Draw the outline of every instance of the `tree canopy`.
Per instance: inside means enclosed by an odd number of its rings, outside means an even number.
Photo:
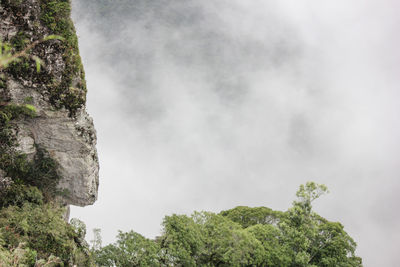
[[[238,266],[254,266],[325,267],[353,267],[362,266],[361,258],[355,256],[356,242],[344,231],[344,227],[338,222],[330,222],[319,215],[312,210],[312,202],[327,192],[326,186],[309,182],[297,191],[297,198],[293,203],[292,207],[285,212],[275,211],[265,207],[259,207],[253,208],[242,206],[216,214],[209,212],[195,212],[191,216],[174,214],[164,218],[162,225],[162,235],[153,240],[148,239],[133,231],[125,233],[120,232],[115,243],[93,251],[98,265],[103,266]]]

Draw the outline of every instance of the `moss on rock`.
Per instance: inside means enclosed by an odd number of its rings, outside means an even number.
[[[74,25],[70,17],[71,13],[71,5],[69,0],[40,0],[38,4],[31,1],[5,0],[0,0],[3,7],[9,16],[12,24],[18,25],[16,34],[2,36],[0,31],[0,37],[12,47],[14,53],[21,51],[30,44],[42,40],[47,36],[52,35],[62,36],[62,40],[50,40],[42,42],[34,47],[29,51],[29,55],[35,56],[41,59],[45,66],[51,66],[48,68],[41,68],[40,72],[37,71],[36,62],[29,57],[24,57],[12,63],[5,72],[15,79],[25,83],[34,84],[36,88],[40,89],[42,94],[48,98],[50,103],[57,109],[66,108],[69,112],[69,116],[74,116],[78,110],[84,106],[86,99],[86,88],[85,75],[79,52],[78,41]],[[31,11],[36,8],[38,12]],[[39,5],[35,7],[32,5]]]
[[[64,40],[61,46],[63,50],[63,59],[65,63],[65,68],[63,72],[63,77],[60,84],[54,84],[49,92],[50,94],[50,101],[57,107],[63,106],[69,110],[72,116],[75,114],[76,110],[83,106],[86,100],[86,84],[84,71],[79,53],[78,41],[75,29],[72,21],[70,17],[71,13],[71,6],[69,0],[41,0],[41,14],[40,18],[44,25],[50,30],[52,34],[60,35]]]

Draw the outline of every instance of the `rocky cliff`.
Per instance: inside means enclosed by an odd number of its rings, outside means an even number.
[[[98,178],[99,167],[96,149],[96,134],[92,120],[85,110],[86,88],[84,73],[79,54],[77,37],[70,16],[70,0],[0,0],[0,37],[2,54],[21,55],[0,66],[0,181],[8,182],[7,176],[14,182],[23,179],[33,184],[40,184],[37,179],[46,179],[57,182],[57,197],[67,204],[82,206],[93,204],[97,198]]]

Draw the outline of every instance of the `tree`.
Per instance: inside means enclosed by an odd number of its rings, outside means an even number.
[[[111,244],[99,250],[95,250],[95,254],[96,263],[102,266],[111,266],[130,267],[139,266],[147,267],[154,266],[160,266],[159,261],[159,254],[158,256],[159,249],[158,244],[133,231],[125,233],[120,231],[117,237],[117,241],[115,244]]]
[[[185,215],[175,215],[165,217],[162,224],[163,226],[163,235],[158,239],[161,249],[161,257],[162,263],[168,266],[170,265],[187,266],[195,266],[196,262],[204,248],[204,238],[200,225],[195,223],[193,219]]]
[[[245,229],[250,233],[260,242],[263,247],[264,253],[261,262],[259,266],[290,266],[291,262],[290,252],[289,249],[282,240],[282,233],[279,228],[273,225],[267,224],[257,224]]]
[[[287,248],[288,255],[291,257],[291,266],[354,266],[352,267],[361,266],[361,259],[355,256],[355,252],[356,244],[350,236],[345,232],[343,227],[340,223],[330,222],[312,211],[312,207],[311,203],[322,195],[328,192],[326,185],[320,185],[310,181],[306,185],[301,185],[295,196],[299,198],[293,202],[293,207],[288,210],[278,225],[279,228],[282,233],[282,242]]]
[[[263,250],[261,243],[251,234],[246,231],[238,224],[223,216],[209,212],[196,212],[190,217],[183,215],[176,215],[168,216],[164,219],[163,226],[164,228],[163,235],[160,239],[165,264],[169,264],[181,266],[246,266],[257,265],[258,261],[261,261]]]
[[[102,229],[96,228],[94,229],[93,230],[93,234],[94,238],[90,242],[92,245],[91,249],[95,251],[101,249],[102,245],[101,230]]]

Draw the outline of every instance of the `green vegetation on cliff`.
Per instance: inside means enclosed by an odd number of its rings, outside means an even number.
[[[30,1],[1,0],[2,7],[7,10],[13,23],[20,26],[18,28],[19,32],[8,40],[0,40],[2,42],[8,42],[8,46],[13,54],[17,54],[22,51],[25,52],[18,59],[10,63],[9,67],[4,73],[18,80],[34,82],[42,85],[42,93],[49,97],[51,104],[56,108],[65,108],[69,111],[71,116],[75,115],[78,109],[84,105],[86,100],[86,88],[85,75],[81,60],[79,53],[78,41],[73,23],[70,17],[71,7],[69,0],[40,0],[40,13],[38,18],[33,17],[27,19],[21,20],[21,15],[33,16],[30,12],[31,5]],[[56,36],[60,36],[62,40],[53,39],[48,42],[42,43],[41,41],[46,39],[47,36]],[[37,59],[40,59],[44,66],[52,66],[52,68],[45,68],[38,72],[38,63]],[[59,59],[54,58],[55,52],[62,55],[62,64],[60,64]],[[27,47],[29,51],[24,51]]]
[[[61,192],[57,188],[60,177],[57,163],[46,150],[36,145],[35,155],[27,155],[20,152],[16,138],[19,129],[18,125],[33,119],[37,116],[35,107],[32,103],[32,97],[26,97],[23,104],[13,102],[9,96],[9,85],[11,80],[26,84],[46,97],[55,108],[66,108],[72,117],[85,102],[86,91],[83,68],[80,59],[76,34],[70,15],[70,2],[64,0],[50,1],[40,0],[40,8],[31,10],[34,5],[39,5],[35,1],[1,0],[1,9],[5,17],[7,25],[15,25],[18,30],[17,34],[0,36],[0,209],[0,266],[48,266],[93,266],[87,244],[84,239],[83,223],[76,220],[70,223],[66,222],[67,207],[57,199]],[[57,60],[57,55],[62,55],[61,62]],[[35,14],[36,9],[41,14]]]
[[[40,19],[50,30],[52,34],[60,35],[65,39],[60,48],[64,50],[63,59],[65,63],[62,82],[58,84],[56,83],[51,86],[50,95],[51,95],[50,99],[56,107],[65,107],[73,114],[86,102],[86,84],[84,71],[79,53],[78,40],[73,23],[70,17],[71,13],[71,6],[69,0],[41,0],[41,14]],[[75,77],[79,77],[80,79],[77,83]]]
[[[89,252],[84,239],[76,228],[66,222],[64,218],[66,210],[56,199],[58,194],[57,185],[60,178],[57,172],[57,164],[48,156],[46,151],[38,147],[36,155],[31,159],[26,155],[19,153],[16,147],[16,141],[13,136],[13,123],[21,118],[28,119],[35,116],[35,109],[28,105],[17,105],[9,104],[0,107],[0,170],[5,173],[0,173],[0,266],[71,266],[76,263],[80,266],[91,266]]]
[[[92,266],[89,250],[81,230],[65,221],[66,209],[57,200],[58,191],[57,187],[60,177],[57,171],[57,163],[49,157],[47,151],[39,147],[36,148],[37,152],[32,159],[16,150],[17,144],[13,134],[15,122],[22,119],[26,120],[36,116],[35,108],[29,104],[19,105],[7,103],[7,105],[0,105],[0,172],[0,220],[0,266],[71,266],[75,264],[79,266]]]

